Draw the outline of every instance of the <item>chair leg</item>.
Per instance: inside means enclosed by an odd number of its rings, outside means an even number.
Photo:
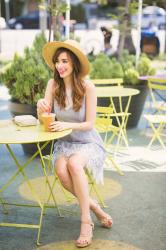
[[[58,182],[63,193],[65,197],[68,202],[72,201],[74,198],[69,195],[67,191],[63,186],[60,181],[58,177]]]
[[[54,180],[52,186],[52,191],[55,187],[57,181],[59,185],[67,201],[70,202],[73,198],[68,195],[68,193],[61,183],[58,176],[55,174]],[[48,198],[48,202],[49,201],[51,197],[51,193]]]
[[[103,207],[107,207],[107,206],[104,201],[101,194],[100,193],[94,180],[91,174],[87,168],[85,171],[85,172],[88,178],[88,180],[90,187],[90,193],[92,189],[96,195],[99,202]],[[69,196],[67,192],[62,185],[57,175],[55,175],[55,179],[51,188],[52,191],[55,187],[56,182],[58,182],[61,188],[63,193],[65,196],[67,201],[70,202],[73,198]],[[51,197],[51,193],[48,198],[47,203],[50,199]],[[43,157],[45,158],[46,161],[47,159],[47,157]],[[48,160],[50,159],[49,157]]]
[[[110,160],[112,164],[116,170],[120,175],[123,176],[124,174],[117,163],[114,160],[110,154],[110,153],[108,153],[109,155],[107,156],[107,158],[106,158],[106,164],[107,164],[107,162],[109,163],[108,160]],[[109,159],[107,160],[107,159]]]
[[[158,128],[155,128],[155,125],[151,122],[149,120],[152,129],[154,133],[152,138],[148,146],[148,148],[150,148],[153,142],[158,139],[158,140],[163,148],[166,150],[166,147],[163,141],[160,136],[160,134],[162,130],[163,129],[165,124],[161,123],[159,124]]]
[[[41,210],[40,219],[38,232],[37,237],[37,243],[36,241],[37,246],[41,245],[40,241],[40,237],[42,224],[44,211],[44,206]]]
[[[85,172],[88,178],[88,182],[89,184],[91,189],[90,190],[90,194],[92,189],[93,191],[94,189],[94,192],[96,195],[99,203],[105,208],[108,206],[106,205],[102,196],[99,191],[95,182],[89,170],[87,169],[85,169]]]
[[[68,202],[69,202],[73,199],[72,197],[68,195],[68,193],[61,183],[58,176],[56,174],[55,172],[55,175],[54,180],[52,186],[52,191],[55,187],[57,181],[67,201]],[[48,169],[50,170],[53,168],[51,167],[50,166],[50,159],[52,158],[48,157],[50,158],[44,157],[44,159],[48,161],[48,162],[47,166],[48,164]],[[49,201],[51,197],[51,192],[48,198],[47,202]]]

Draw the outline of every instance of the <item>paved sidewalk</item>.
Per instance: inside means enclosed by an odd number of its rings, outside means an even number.
[[[124,150],[115,157],[124,172],[124,176],[120,176],[114,169],[105,169],[105,186],[100,186],[100,190],[108,206],[105,210],[111,214],[114,220],[113,228],[109,230],[101,228],[95,218],[93,217],[95,224],[94,236],[92,245],[86,249],[93,250],[111,250],[109,249],[118,250],[166,250],[166,211],[166,153],[157,145],[150,150],[146,149],[149,141],[149,136],[150,130],[146,127],[146,123],[142,116],[137,128],[127,130],[130,144],[129,150]],[[24,229],[4,227],[0,227],[0,250],[32,250],[36,249],[59,250],[66,250],[77,249],[74,245],[73,240],[77,238],[79,233],[79,208],[75,201],[68,203],[64,201],[62,193],[57,188],[56,195],[61,209],[69,210],[70,213],[64,211],[64,217],[60,218],[55,209],[48,209],[44,217],[41,235],[42,246],[38,247],[35,244],[37,233],[37,229]],[[0,222],[13,221],[19,223],[20,220],[26,223],[32,223],[37,222],[41,211],[37,208],[24,208],[10,206],[8,215],[3,214],[2,208],[0,205]],[[25,184],[20,177],[4,192],[4,198],[18,200],[21,198],[27,202],[31,202],[33,199],[27,189]],[[4,146],[0,144],[0,186],[8,179],[15,170],[15,166]],[[39,169],[39,160],[37,159],[25,170],[35,186],[40,187],[38,192],[42,195],[43,190],[42,179],[42,175]],[[0,84],[0,119],[6,119],[11,118],[8,108],[8,95],[5,89]],[[20,145],[11,146],[15,153],[23,163],[27,158]]]

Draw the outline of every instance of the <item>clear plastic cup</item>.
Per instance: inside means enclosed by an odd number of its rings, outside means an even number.
[[[51,123],[55,121],[56,114],[54,113],[43,113],[41,116],[44,127],[44,128],[45,131],[50,132],[51,131],[49,127]]]

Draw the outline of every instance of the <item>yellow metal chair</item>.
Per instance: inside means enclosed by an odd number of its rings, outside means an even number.
[[[122,105],[120,100],[120,112],[116,112],[112,102],[114,101],[110,98],[109,107],[110,108],[106,110],[107,107],[97,107],[97,112],[101,114],[102,112],[106,118],[111,116],[111,118],[115,120],[118,125],[116,126],[112,124],[109,124],[109,127],[104,131],[112,132],[112,136],[110,137],[109,141],[107,140],[108,136],[108,133],[105,133],[105,137],[104,139],[107,147],[111,142],[112,142],[116,135],[117,137],[117,141],[116,146],[114,152],[115,155],[118,150],[119,150],[120,145],[122,145],[122,140],[127,147],[128,147],[128,142],[126,132],[126,127],[129,115],[129,113],[127,112],[122,112]],[[123,90],[123,79],[121,78],[117,78],[113,79],[92,79],[92,81],[95,85],[97,88],[102,86],[103,87],[109,87],[118,86],[118,89],[120,86]],[[97,123],[96,125],[99,129],[99,133],[102,129],[100,125],[100,127],[97,125],[100,123],[98,118],[96,119]],[[107,123],[107,121],[103,119],[101,124],[106,123]]]
[[[120,147],[123,143],[128,146],[128,142],[126,132],[126,120],[127,120],[130,113],[123,112],[119,113],[115,113],[113,108],[111,106],[109,107],[103,107],[97,106],[97,112],[96,123],[95,125],[98,132],[104,135],[104,140],[106,148],[110,148],[109,147],[116,135],[117,138],[116,147],[115,146],[114,155],[118,151]],[[113,118],[117,118],[118,120],[118,125],[114,125],[112,124],[112,120]]]
[[[85,173],[87,177],[89,186],[89,191],[91,195],[92,190],[93,191],[97,198],[99,203],[104,207],[107,207],[102,196],[99,191],[96,183],[91,173],[87,167],[85,170]],[[54,179],[52,186],[52,192],[55,187],[57,183],[60,187],[65,197],[67,202],[70,202],[73,198],[66,190],[62,185],[56,173],[54,173],[55,178]],[[47,161],[47,164],[49,172],[52,168],[51,163],[52,165],[52,154],[44,156],[43,155],[43,159]],[[48,198],[47,202],[49,202],[49,201],[51,197],[51,193]]]
[[[47,155],[43,156],[43,160],[46,161],[47,165],[47,169],[48,175],[53,175],[55,176],[51,189],[52,187],[52,191],[56,186],[57,185],[59,185],[60,188],[65,197],[68,202],[72,200],[71,196],[69,196],[67,191],[66,190],[62,185],[57,174],[56,173],[53,169],[52,162],[52,158],[53,148],[54,142],[52,142],[52,146],[50,155]],[[49,202],[51,197],[51,193],[48,198],[47,202]],[[46,184],[47,186],[47,183]]]
[[[123,79],[121,78],[117,78],[113,79],[91,79],[93,83],[97,86],[99,85],[101,86],[105,85],[103,86],[121,86],[123,82]]]
[[[166,93],[166,78],[149,78],[148,81],[148,85],[152,101],[153,107],[155,109],[155,113],[151,114],[145,114],[145,117],[149,123],[151,128],[152,128],[153,133],[152,138],[148,146],[148,147],[152,147],[151,146],[155,140],[158,140],[161,145],[164,149],[166,149],[166,145],[164,143],[164,137],[166,134],[165,135],[164,130],[166,123],[166,100],[163,98],[162,97],[158,91],[163,91],[160,93]]]
[[[87,177],[89,186],[89,193],[91,194],[93,192],[95,194],[98,201],[105,209],[107,206],[103,198],[101,193],[100,192],[96,183],[89,169],[87,168],[85,168],[85,173]]]
[[[162,114],[164,112],[166,112],[166,100],[160,95],[159,91],[165,92],[166,94],[166,77],[165,79],[161,78],[148,78],[148,85],[152,102],[153,106],[154,110],[155,108],[155,113]]]
[[[112,117],[114,117],[113,111],[112,107],[101,107],[97,106],[97,115],[95,125],[95,127],[100,134],[104,135],[104,142],[106,147],[107,153],[106,164],[108,165],[111,163],[120,175],[124,175],[117,163],[114,160],[111,154],[107,149],[110,144],[116,135],[117,137],[118,135],[118,140],[121,128],[116,126],[112,124]],[[117,139],[118,147],[119,145],[119,139],[118,141]],[[123,113],[118,114],[122,116],[123,116]]]
[[[166,133],[164,133],[164,129],[166,126],[166,113],[165,115],[157,114],[149,114],[145,115],[145,117],[148,121],[152,129],[153,133],[152,138],[148,146],[150,148],[152,144],[155,140],[158,140],[162,147],[166,150],[166,144],[165,146],[163,138],[166,137]]]

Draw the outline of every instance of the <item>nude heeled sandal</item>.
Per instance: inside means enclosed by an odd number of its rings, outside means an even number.
[[[102,227],[110,229],[108,228],[111,228],[113,225],[113,221],[112,217],[108,214],[104,212],[105,214],[105,216],[100,216],[98,212],[97,214],[97,210],[102,211],[101,207],[100,206],[97,201],[94,201],[96,205],[95,206],[92,210],[95,214],[97,218],[100,222]]]
[[[80,234],[80,235],[75,244],[78,248],[83,248],[89,246],[91,244],[93,236],[94,224],[95,223],[90,222],[86,222],[82,221],[81,224],[88,224],[89,226],[90,228],[91,226],[91,231],[90,231],[86,234]]]

